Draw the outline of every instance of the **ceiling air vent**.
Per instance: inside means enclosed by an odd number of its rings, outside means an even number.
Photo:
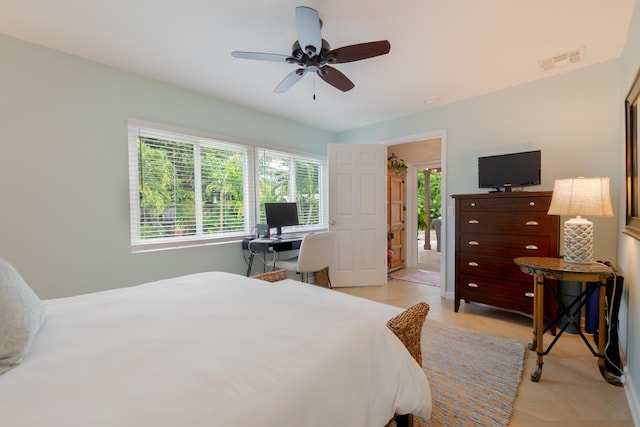
[[[547,71],[556,68],[576,63],[580,61],[584,55],[584,47],[576,49],[573,49],[551,57],[538,61],[540,71]]]

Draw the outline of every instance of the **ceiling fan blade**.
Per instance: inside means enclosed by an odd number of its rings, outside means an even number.
[[[316,72],[319,77],[323,80],[329,84],[344,92],[351,90],[355,86],[353,82],[349,79],[340,71],[332,67],[328,66],[324,66]]]
[[[281,93],[285,92],[289,89],[301,79],[306,74],[307,70],[306,68],[300,68],[295,70],[286,76],[278,85],[274,90],[274,93]]]
[[[316,56],[320,52],[322,45],[322,41],[320,20],[317,11],[309,7],[299,6],[296,9],[296,27],[299,44],[303,51],[310,57]]]
[[[385,40],[377,41],[357,44],[341,47],[328,52],[326,56],[330,58],[330,63],[344,63],[362,60],[390,53],[389,52],[391,47],[389,41]],[[331,57],[335,57],[332,61]]]
[[[230,54],[236,58],[246,59],[267,61],[278,62],[289,62],[286,60],[290,57],[288,55],[276,54],[269,53],[249,52],[238,51],[234,51]]]

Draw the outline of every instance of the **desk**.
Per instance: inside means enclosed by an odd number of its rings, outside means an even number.
[[[297,250],[300,248],[304,236],[297,236],[293,237],[283,237],[272,242],[267,242],[263,243],[255,242],[251,239],[243,239],[242,244],[242,249],[250,252],[248,263],[248,267],[246,275],[250,276],[255,253],[261,253],[265,254],[270,253],[276,253]]]
[[[598,363],[600,371],[605,380],[611,384],[621,386],[622,384],[619,379],[605,370],[605,351],[606,279],[613,274],[611,268],[601,263],[581,264],[566,263],[562,258],[536,257],[521,257],[514,260],[523,272],[534,276],[533,342],[528,345],[530,350],[535,350],[537,354],[537,368],[531,375],[531,381],[538,382],[542,373],[543,357],[548,354],[553,346],[569,324],[576,325],[580,335],[594,356],[598,357]],[[577,324],[574,315],[585,304],[588,297],[598,288],[600,289],[599,299],[598,332],[597,353],[581,330],[579,318]],[[584,291],[567,306],[561,303],[555,290],[549,283],[548,279],[582,282]],[[545,288],[559,304],[557,316],[545,329],[543,325],[544,299]],[[559,331],[545,351],[543,335],[552,325],[557,324],[559,319],[563,314],[567,316],[568,322]],[[585,282],[598,282],[599,286],[584,287]]]

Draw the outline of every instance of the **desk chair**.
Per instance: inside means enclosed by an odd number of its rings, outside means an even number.
[[[335,233],[328,231],[308,234],[303,239],[297,257],[285,260],[276,260],[274,264],[274,269],[283,269],[301,274],[301,280],[307,282],[309,273],[318,272],[325,268],[328,269],[334,258],[336,241]],[[327,273],[329,289],[331,285],[329,274]]]

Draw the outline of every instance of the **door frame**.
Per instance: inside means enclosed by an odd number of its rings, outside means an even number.
[[[447,133],[446,129],[439,130],[416,134],[391,139],[380,142],[386,146],[390,146],[430,139],[439,138],[441,142],[440,147],[441,189],[441,217],[440,250],[441,258],[440,262],[441,280],[440,288],[441,296],[445,297],[447,292],[446,286],[447,280],[446,258],[447,248],[447,231],[448,201],[446,184],[447,180]],[[415,267],[417,264],[417,221],[406,221],[405,226],[406,239],[405,240],[405,261],[407,267]],[[406,181],[405,189],[406,193],[405,198],[407,209],[405,218],[417,218],[417,186],[413,179]],[[407,176],[415,176],[419,166],[430,164],[428,160],[417,162],[407,161],[408,167]],[[406,249],[409,244],[414,249],[410,251]]]

